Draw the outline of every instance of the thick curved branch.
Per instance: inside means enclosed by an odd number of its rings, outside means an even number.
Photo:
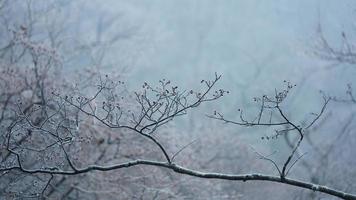
[[[39,173],[43,174],[58,175],[76,175],[86,173],[92,171],[110,171],[118,169],[131,167],[139,165],[146,165],[166,168],[172,170],[177,173],[191,176],[196,177],[208,179],[216,179],[236,181],[264,181],[275,182],[307,189],[331,195],[342,199],[351,200],[356,200],[356,195],[347,193],[325,186],[302,181],[288,178],[283,178],[279,176],[275,176],[260,174],[235,174],[215,173],[203,172],[186,168],[176,164],[172,163],[162,162],[147,160],[135,160],[123,163],[109,166],[105,166],[93,165],[82,169],[78,169],[75,171],[47,170],[38,169],[32,170],[24,169],[23,167],[19,166],[2,169],[0,171],[19,170],[25,173],[34,174]]]

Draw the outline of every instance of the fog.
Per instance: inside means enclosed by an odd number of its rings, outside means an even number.
[[[33,198],[64,199],[287,199],[337,199],[322,193],[276,183],[227,181],[203,179],[175,174],[176,168],[156,169],[142,167],[123,169],[114,176],[106,172],[95,178],[95,173],[71,176],[49,173],[52,177],[46,182],[46,173],[40,173],[44,187],[35,186],[25,187],[35,179],[19,164],[19,171],[14,173],[8,167],[16,166],[15,157],[46,159],[44,155],[22,153],[30,150],[40,148],[42,141],[31,136],[26,148],[16,139],[11,143],[11,131],[20,120],[13,120],[12,114],[18,107],[6,107],[16,98],[25,99],[30,106],[23,114],[39,100],[50,109],[54,107],[46,104],[44,99],[55,99],[58,90],[59,101],[73,107],[69,113],[77,120],[76,128],[68,145],[62,143],[57,129],[43,130],[50,117],[40,126],[21,124],[16,131],[37,129],[45,137],[57,137],[59,151],[64,151],[48,161],[36,161],[37,165],[24,162],[28,169],[46,169],[47,165],[63,170],[78,172],[72,165],[67,154],[73,155],[75,164],[83,168],[93,165],[114,165],[126,161],[149,158],[161,160],[159,148],[136,136],[115,130],[120,123],[96,125],[106,121],[111,111],[105,110],[105,101],[93,94],[103,86],[104,78],[125,83],[118,94],[124,96],[128,114],[123,114],[129,133],[136,132],[157,139],[178,164],[194,170],[232,174],[260,173],[280,176],[283,184],[284,174],[280,170],[283,166],[293,168],[289,177],[352,194],[356,193],[355,129],[356,125],[355,117],[356,53],[356,2],[352,0],[301,0],[297,1],[281,0],[226,0],[222,1],[194,0],[167,1],[163,0],[72,0],[0,0],[0,66],[4,72],[0,88],[2,111],[1,124],[0,171],[11,175],[0,175],[0,199],[24,199],[27,194]],[[154,119],[155,115],[136,121],[134,112],[147,114],[143,103],[139,101],[142,89],[163,85],[167,81],[180,91],[197,95],[198,101],[201,93],[216,77],[217,82],[212,89],[223,93],[215,99],[194,103],[182,117],[180,111],[172,117],[168,115],[174,106],[159,113],[168,118]],[[51,55],[42,76],[35,70],[48,48]],[[67,100],[67,95],[94,101],[77,105]],[[36,87],[41,87],[38,97],[34,94],[29,101],[22,91],[36,94]],[[21,186],[15,178],[16,173],[24,175]],[[37,58],[34,54],[37,45],[44,45]],[[171,105],[186,106],[179,100],[173,99]],[[155,128],[149,129],[142,123],[157,123]],[[16,71],[13,78],[6,74],[12,67]],[[96,110],[96,103],[103,101],[102,110]],[[104,144],[100,148],[92,145],[97,140]],[[154,93],[143,97],[152,98],[163,95]],[[113,183],[107,179],[116,177],[120,181]],[[111,137],[121,141],[112,144]],[[48,144],[44,151],[57,144]],[[101,157],[93,159],[103,149]],[[92,116],[93,123],[85,121]],[[54,130],[57,135],[47,136]],[[33,77],[27,69],[35,71]],[[56,61],[52,64],[52,52]],[[286,163],[289,154],[292,159]],[[17,114],[15,119],[23,117]]]

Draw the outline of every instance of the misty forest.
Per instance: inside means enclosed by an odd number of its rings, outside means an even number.
[[[8,200],[17,199],[83,199],[88,200],[125,199],[148,200],[180,199],[255,200],[328,200],[339,199],[356,200],[356,0],[223,0],[219,1],[199,0],[0,0],[0,199]]]

